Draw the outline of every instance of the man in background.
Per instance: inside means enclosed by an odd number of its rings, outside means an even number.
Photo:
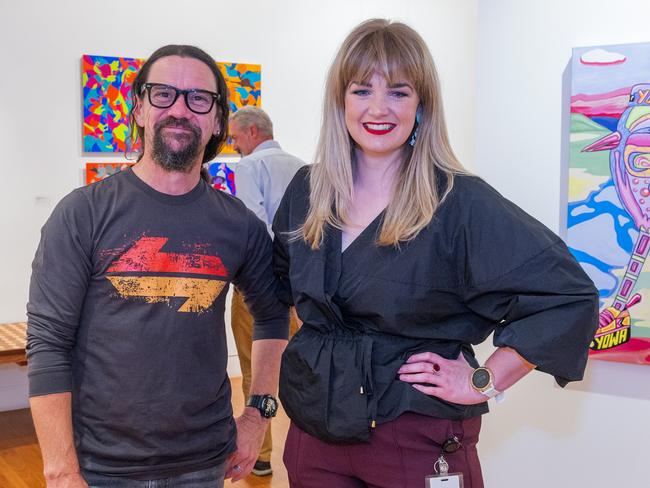
[[[273,219],[286,188],[299,168],[305,164],[302,160],[282,150],[278,142],[274,141],[272,120],[261,108],[248,106],[240,109],[230,117],[230,134],[234,148],[244,157],[234,166],[235,176],[236,196],[265,223],[269,234],[273,236],[271,228]],[[248,399],[251,382],[251,368],[252,318],[240,290],[235,287],[232,302],[232,328],[243,376],[242,386],[244,397]],[[253,474],[260,476],[270,475],[272,471],[271,464],[272,440],[270,424],[267,430],[259,457],[252,470]],[[298,327],[297,318],[292,312],[290,332],[290,338]]]

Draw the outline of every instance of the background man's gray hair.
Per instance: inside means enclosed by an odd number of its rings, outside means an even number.
[[[255,125],[260,133],[267,135],[273,138],[273,124],[267,113],[258,107],[250,106],[244,106],[235,112],[230,116],[230,120],[236,122],[240,128],[247,129],[252,126]]]

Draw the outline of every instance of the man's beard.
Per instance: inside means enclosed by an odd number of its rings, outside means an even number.
[[[170,116],[156,123],[154,127],[154,134],[152,152],[153,160],[166,170],[171,171],[189,172],[191,169],[200,151],[200,146],[201,132],[200,128],[192,124],[185,118],[180,119]],[[187,129],[191,132],[163,135],[163,129],[166,127],[177,127]],[[179,149],[174,150],[167,141],[166,138],[174,138],[181,143]]]

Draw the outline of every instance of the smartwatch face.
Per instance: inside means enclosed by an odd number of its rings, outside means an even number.
[[[476,389],[481,389],[486,388],[490,382],[490,373],[484,368],[477,368],[472,375],[472,383]]]

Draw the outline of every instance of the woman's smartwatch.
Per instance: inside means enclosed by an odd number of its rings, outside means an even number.
[[[490,369],[486,367],[477,367],[472,373],[470,381],[472,388],[476,391],[484,395],[488,398],[493,398],[502,393],[494,387],[493,380],[493,375]]]
[[[251,395],[248,399],[246,406],[249,407],[253,407],[259,410],[262,417],[265,418],[270,418],[275,417],[277,412],[278,406],[278,402],[276,398],[271,395]]]

